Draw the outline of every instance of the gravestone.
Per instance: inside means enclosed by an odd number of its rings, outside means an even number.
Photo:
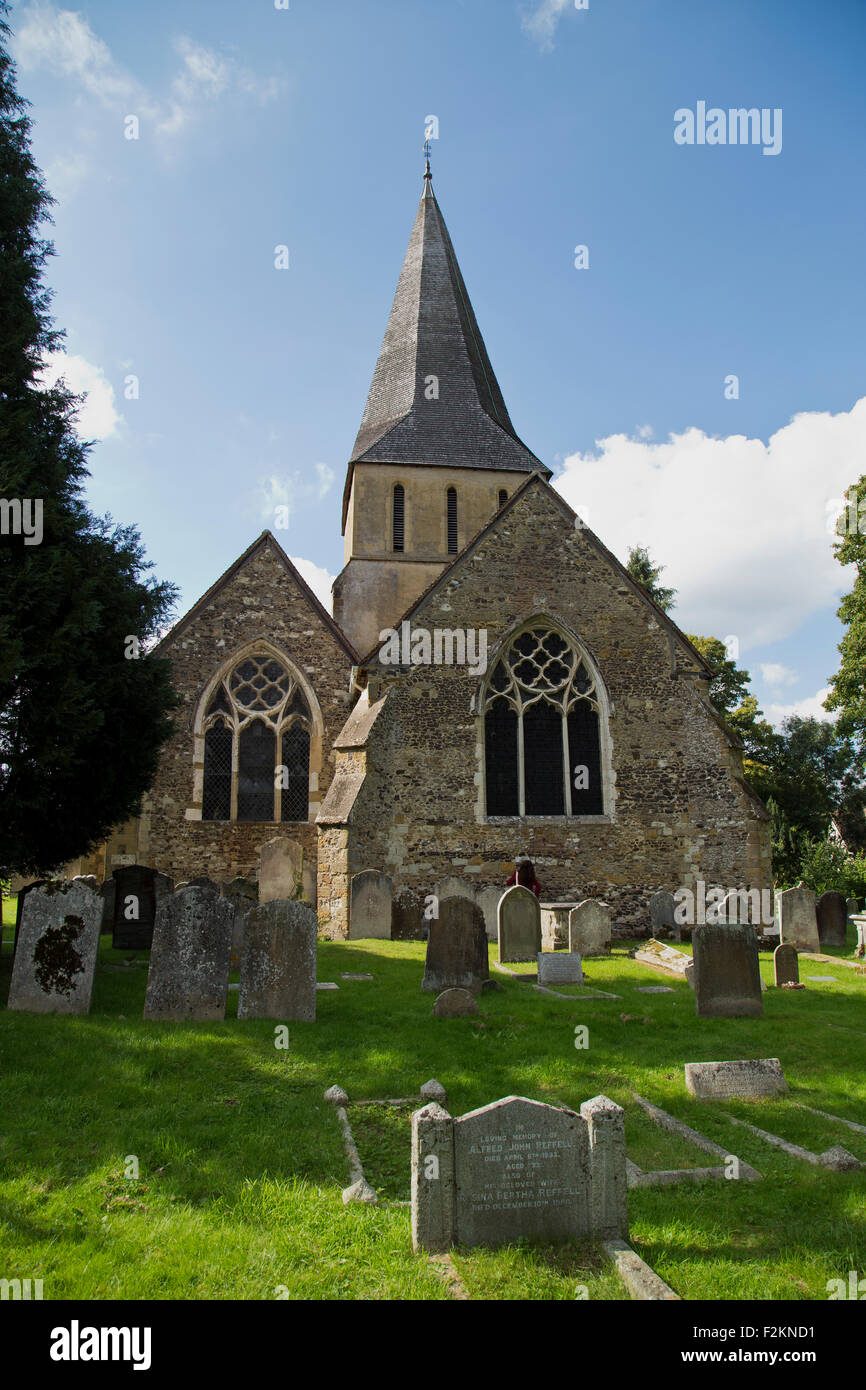
[[[350,888],[349,939],[391,939],[392,921],[392,879],[377,870],[365,870],[352,876]]]
[[[42,886],[51,880],[42,879],[26,885],[18,891],[16,899],[16,911],[15,930],[13,944],[13,963],[17,948],[24,908],[27,896],[33,889]]]
[[[207,876],[198,876],[184,882],[175,887],[194,887],[204,889],[213,893],[219,894],[220,890],[219,884],[214,880]]]
[[[693,958],[678,950],[654,939],[650,939],[634,952],[634,959],[639,962],[664,971],[682,978],[689,978],[693,965]]]
[[[476,895],[476,901],[483,914],[488,941],[496,941],[498,936],[498,906],[503,891],[495,885],[479,886]]]
[[[466,899],[453,897],[439,900],[439,918],[431,920],[422,990],[437,995],[450,988],[465,988],[474,993],[480,993],[484,981],[489,978],[488,949],[483,916],[477,904]]]
[[[448,988],[438,995],[433,1006],[433,1017],[447,1018],[462,1017],[472,1015],[477,1015],[479,1011],[475,995],[465,988]]]
[[[795,947],[788,944],[780,944],[775,950],[773,955],[774,967],[774,981],[776,986],[780,987],[786,984],[799,983],[798,954]]]
[[[627,1237],[626,1178],[624,1111],[603,1095],[581,1105],[581,1114],[512,1095],[454,1120],[439,1104],[430,1104],[412,1115],[412,1230],[414,1250],[445,1252],[453,1245],[498,1247],[522,1238],[564,1243],[585,1236]]]
[[[230,900],[202,887],[190,886],[162,899],[157,910],[149,967],[144,1018],[152,1020],[220,1020],[224,1018],[228,987],[234,906]]]
[[[316,1021],[316,978],[317,916],[309,905],[301,902],[281,900],[251,906],[246,914],[237,1017],[241,1019],[262,1018],[282,1020]]]
[[[673,894],[665,890],[659,890],[652,895],[649,902],[649,907],[651,923],[651,937],[656,940],[671,932],[677,940],[682,938],[680,928],[675,919],[676,902]]]
[[[424,940],[428,934],[430,917],[425,915],[433,905],[428,901],[434,895],[403,887],[395,893],[392,903],[392,921],[391,940]]]
[[[102,916],[102,895],[81,880],[70,882],[55,880],[32,886],[24,899],[7,1007],[12,1010],[40,1013],[85,1014],[89,1012]]]
[[[553,952],[557,946],[567,948],[568,942],[569,914],[576,905],[574,901],[560,902],[541,903],[542,950]]]
[[[258,902],[263,903],[275,900],[289,900],[295,898],[302,884],[303,868],[303,850],[300,844],[283,836],[277,836],[262,845],[259,854],[258,883]]]
[[[173,882],[168,876],[144,865],[135,864],[115,869],[112,876],[114,885],[112,931],[112,947],[123,950],[150,950],[157,907],[162,898],[173,891]]]
[[[685,1064],[685,1081],[688,1092],[699,1099],[746,1099],[770,1097],[785,1093],[787,1088],[778,1058],[743,1060]]]
[[[568,950],[572,953],[577,953],[582,957],[609,955],[611,947],[611,911],[607,905],[597,900],[587,900],[572,909],[569,915],[568,940]]]
[[[557,984],[583,984],[583,974],[580,954],[570,952],[539,952],[537,956],[538,974],[538,985],[546,987]]]
[[[776,893],[776,911],[782,943],[794,945],[799,952],[807,951],[818,952],[820,948],[817,925],[816,908],[816,895],[801,884],[793,888]]]
[[[474,884],[455,875],[449,875],[437,882],[433,891],[440,900],[449,897],[464,898],[475,903],[476,897]]]
[[[315,908],[317,904],[317,863],[305,860],[302,869],[302,891],[303,897],[309,904]]]
[[[860,912],[860,904],[858,898],[849,898],[846,902],[846,908],[848,916],[852,916]]]
[[[847,939],[847,902],[842,892],[828,891],[818,897],[816,903],[816,913],[819,941],[822,946],[845,947]]]
[[[694,970],[694,987],[697,1018],[730,1017],[756,1017],[762,1014],[761,980],[759,965],[757,933],[753,925],[717,925],[705,924],[696,927],[693,934]]]
[[[100,889],[103,902],[103,912],[101,924],[101,933],[113,932],[116,897],[116,881],[112,878],[103,881]]]
[[[236,971],[240,969],[243,948],[244,926],[246,914],[258,901],[258,883],[252,879],[238,876],[222,886],[222,895],[232,903],[234,911],[230,965],[230,971]]]
[[[523,962],[535,960],[541,949],[541,931],[539,903],[533,892],[522,885],[513,885],[500,896],[497,913],[498,962]]]

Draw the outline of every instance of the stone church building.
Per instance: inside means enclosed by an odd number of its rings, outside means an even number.
[[[334,585],[334,618],[325,611],[270,532],[263,533],[166,636],[156,653],[169,660],[183,704],[140,818],[111,837],[104,865],[135,859],[183,880],[205,874],[219,881],[255,874],[261,845],[281,834],[303,845],[305,895],[317,901],[321,931],[336,938],[347,933],[349,880],[360,869],[381,868],[395,884],[395,935],[418,934],[425,897],[446,877],[502,888],[521,850],[534,860],[545,900],[605,899],[620,926],[644,927],[653,891],[706,884],[762,889],[772,885],[766,812],[744,783],[741,752],[708,701],[711,672],[698,652],[550,485],[551,473],[516,434],[489,359],[427,168],[422,195],[357,439],[348,464],[342,510],[346,562]]]

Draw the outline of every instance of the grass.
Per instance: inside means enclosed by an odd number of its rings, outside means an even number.
[[[697,1021],[690,988],[619,955],[587,962],[591,987],[616,993],[618,999],[554,999],[493,971],[503,990],[483,995],[477,1018],[433,1020],[431,998],[420,991],[425,946],[412,942],[319,943],[318,977],[341,987],[318,995],[316,1024],[289,1024],[289,1049],[276,1049],[273,1022],[236,1020],[237,992],[231,992],[224,1024],[155,1024],[142,1021],[147,956],[129,970],[104,936],[90,1015],[73,1019],[0,1011],[0,1277],[42,1277],[49,1298],[448,1299],[450,1290],[431,1262],[412,1254],[409,1207],[342,1205],[348,1170],[337,1118],[321,1095],[335,1081],[355,1100],[413,1095],[434,1075],[448,1088],[448,1110],[457,1115],[511,1093],[571,1107],[602,1091],[625,1106],[629,1156],[644,1169],[713,1166],[718,1160],[654,1126],[632,1099],[635,1090],[759,1169],[765,1181],[633,1190],[628,1197],[632,1242],[650,1265],[686,1299],[826,1299],[826,1281],[866,1267],[866,1184],[861,1173],[837,1174],[792,1159],[726,1119],[726,1110],[817,1152],[838,1143],[866,1160],[866,1137],[807,1113],[796,1100],[866,1124],[865,977],[844,966],[801,967],[801,974],[833,974],[838,982],[794,992],[767,990],[762,1019]],[[597,1247],[516,1245],[498,1251],[456,1251],[453,1260],[470,1298],[573,1299],[579,1285],[594,1299],[626,1296]],[[684,1092],[684,1061],[780,1056],[791,1092],[784,1101],[718,1104],[695,1101]],[[408,1201],[410,1109],[350,1106],[351,1121],[367,1178],[390,1203]],[[11,949],[0,955],[0,1005],[8,992]],[[639,995],[637,985],[670,983],[673,994]],[[573,1046],[577,1023],[589,1028],[588,1048]],[[342,980],[343,971],[373,973],[373,982]],[[763,955],[762,975],[772,981],[772,956]]]

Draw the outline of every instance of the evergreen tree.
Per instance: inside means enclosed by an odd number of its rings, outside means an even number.
[[[14,67],[8,54],[8,2],[0,0],[0,875],[46,872],[85,852],[139,809],[140,799],[155,775],[159,748],[171,731],[170,711],[177,705],[167,663],[142,654],[166,622],[175,596],[175,586],[150,579],[137,529],[91,516],[82,497],[89,446],[79,440],[73,427],[79,402],[61,381],[48,391],[40,386],[43,357],[64,341],[49,317],[50,296],[42,272],[53,247],[39,235],[53,202],[32,157],[27,103],[16,92]]]
[[[654,566],[647,549],[643,547],[632,547],[629,551],[629,557],[626,568],[630,576],[650,595],[663,611],[667,613],[673,608],[677,590],[662,586],[658,581],[665,566]]]

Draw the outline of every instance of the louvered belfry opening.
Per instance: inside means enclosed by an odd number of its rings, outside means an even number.
[[[603,774],[601,751],[600,699],[595,680],[578,648],[541,618],[516,635],[492,670],[483,694],[486,804],[487,816],[599,815],[604,813]]]
[[[395,484],[393,491],[392,542],[392,548],[394,552],[400,553],[404,551],[405,492],[403,485]]]
[[[504,505],[508,498],[508,493],[506,489],[500,489],[498,493],[498,507],[500,508]]]
[[[267,653],[256,653],[241,660],[219,683],[210,700],[204,719],[204,757],[202,819],[212,821],[272,822],[276,820],[307,821],[309,808],[309,777],[312,719],[306,699],[284,664]]]
[[[458,554],[458,525],[457,492],[456,488],[448,487],[447,494],[446,516],[447,522],[447,550],[449,554]]]

